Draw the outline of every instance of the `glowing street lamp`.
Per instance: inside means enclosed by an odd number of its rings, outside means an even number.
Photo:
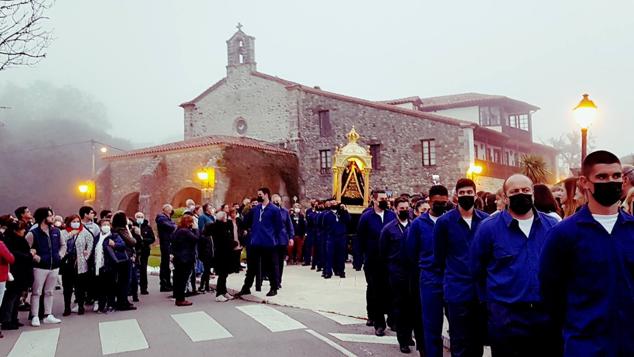
[[[100,152],[105,154],[106,153],[108,152],[107,146],[106,148],[105,146],[100,148]]]
[[[81,184],[77,186],[80,193],[84,194],[88,193],[89,189],[89,186],[86,184]]]
[[[83,197],[85,202],[87,202],[91,201],[95,199],[95,182],[91,180],[87,180],[89,181],[81,182],[77,187],[77,188],[79,192]]]
[[[209,167],[205,167],[196,171],[196,176],[201,183],[201,191],[203,200],[207,201],[211,200],[215,186],[215,168],[210,166]]]
[[[582,141],[581,146],[581,163],[585,159],[587,152],[587,139],[588,129],[594,120],[596,116],[597,112],[597,107],[593,101],[589,99],[589,94],[583,94],[583,98],[575,108],[573,108],[573,112],[576,120],[578,124],[581,128],[581,137]]]

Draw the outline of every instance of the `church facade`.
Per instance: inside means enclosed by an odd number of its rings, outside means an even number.
[[[239,143],[249,142],[243,149],[263,153],[259,160],[249,160],[249,165],[262,174],[280,169],[285,173],[272,178],[242,172],[233,177],[216,176],[217,183],[228,189],[214,194],[214,203],[227,202],[237,197],[251,196],[259,185],[267,184],[287,197],[297,196],[300,200],[332,196],[332,162],[337,146],[347,143],[346,135],[353,127],[360,136],[359,142],[372,156],[371,189],[387,189],[395,194],[426,191],[435,181],[450,187],[476,163],[484,170],[474,178],[482,190],[497,191],[505,177],[518,170],[521,156],[529,153],[541,156],[549,167],[555,168],[555,149],[532,142],[532,114],[540,108],[508,97],[474,94],[429,98],[414,97],[384,101],[372,101],[323,90],[259,72],[255,59],[255,39],[239,29],[227,42],[227,75],[196,97],[180,105],[184,112],[184,141],[109,157],[108,164],[98,178],[97,200],[116,208],[127,194],[142,191],[139,207],[155,211],[159,201],[174,201],[173,194],[183,185],[196,186],[195,180],[183,183],[171,178],[172,171],[178,172],[178,159],[171,170],[162,171],[167,188],[154,192],[153,184],[143,189],[138,185],[114,184],[107,173],[114,170],[135,171],[129,168],[144,162],[156,162],[183,150],[199,156],[187,166],[219,165],[220,173],[231,169],[225,165],[238,165],[240,156],[225,161],[222,154]],[[209,139],[221,139],[224,152],[211,150],[209,146],[193,146],[188,143]],[[248,181],[250,185],[229,185],[228,181]]]

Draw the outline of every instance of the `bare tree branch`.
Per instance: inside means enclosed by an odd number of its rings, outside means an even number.
[[[49,18],[43,15],[52,5],[53,0],[0,0],[0,71],[17,66],[29,66],[37,63],[46,56],[46,50],[52,39],[51,30],[45,27]]]

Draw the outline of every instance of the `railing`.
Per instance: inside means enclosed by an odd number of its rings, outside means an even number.
[[[475,160],[475,164],[483,168],[482,173],[479,175],[490,177],[500,178],[504,179],[508,177],[513,174],[521,172],[521,167],[507,165],[483,160]]]

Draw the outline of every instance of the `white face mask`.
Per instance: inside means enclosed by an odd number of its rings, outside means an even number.
[[[295,208],[294,211],[296,213],[300,213],[300,209],[299,208]]]
[[[79,229],[81,225],[79,222],[71,222],[71,224],[70,224],[72,229]]]
[[[138,225],[142,225],[144,223],[144,219],[142,218],[137,218],[136,221]]]
[[[102,233],[106,234],[110,233],[111,229],[112,228],[108,225],[105,225],[101,227],[101,229]]]

